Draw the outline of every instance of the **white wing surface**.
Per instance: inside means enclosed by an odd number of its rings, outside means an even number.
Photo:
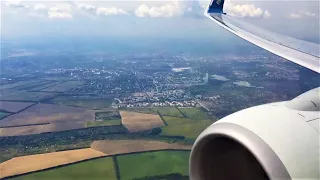
[[[319,44],[317,44],[301,40],[278,34],[268,31],[250,24],[238,18],[230,16],[223,12],[223,8],[224,0],[213,0],[210,4],[205,14],[209,18],[224,28],[236,35],[266,50],[293,62],[316,72],[320,73],[320,48]]]

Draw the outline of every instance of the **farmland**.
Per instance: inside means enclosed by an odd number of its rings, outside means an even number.
[[[158,114],[158,113],[163,116],[168,116],[179,117],[183,117],[183,116],[180,112],[176,107],[155,107],[151,108],[127,108],[122,110],[126,111],[130,111],[143,113],[152,114]]]
[[[35,180],[40,179],[89,179],[106,179],[110,180],[117,179],[123,180],[140,179],[166,179],[166,177],[170,177],[176,180],[183,179],[188,179],[188,164],[190,151],[180,150],[162,150],[160,151],[144,152],[129,154],[110,156],[112,157],[103,157],[85,161],[50,169],[19,176],[12,178],[13,179]],[[31,166],[24,166],[24,163],[31,163],[26,161],[19,166],[9,169],[5,167],[2,177],[6,177],[12,175],[30,171],[45,169],[42,167],[54,167],[60,164],[64,164],[68,153],[76,151],[82,152],[88,151],[90,155],[87,155],[81,159],[103,156],[106,156],[102,153],[96,152],[92,152],[88,149],[59,152],[66,154],[55,160],[45,161],[39,164],[35,163]],[[0,165],[4,165],[6,163],[11,166],[18,162],[8,161],[1,164]],[[37,158],[35,162],[39,162],[47,154],[43,154],[41,158]],[[32,161],[33,156],[23,157],[19,159],[28,158]],[[73,161],[79,157],[76,155],[72,155],[78,157],[66,162],[75,162]],[[56,153],[48,153],[51,154],[58,154]],[[116,169],[117,166],[118,172]]]
[[[104,98],[96,98],[82,97],[64,96],[59,96],[52,99],[51,102],[57,104],[72,106],[85,108],[88,109],[97,110],[110,107],[112,103],[112,100]]]
[[[54,93],[44,92],[38,92],[22,91],[18,91],[12,90],[14,91],[7,91],[7,90],[1,93],[0,94],[0,100],[7,100],[24,101],[31,101],[36,102],[40,101],[44,99],[50,98],[58,94]]]
[[[85,127],[92,127],[101,126],[105,126],[120,125],[121,124],[121,120],[104,120],[100,121],[89,121],[85,123]]]
[[[179,118],[164,116],[163,118],[168,125],[161,128],[162,130],[161,134],[163,135],[172,136],[183,136],[188,139],[193,140],[195,140],[198,135],[205,129],[214,122],[211,120],[192,120],[184,118]]]
[[[170,174],[177,173],[181,174],[183,176],[188,176],[188,171],[189,151],[159,151],[157,152],[150,152],[124,155],[120,155],[116,157],[118,163],[121,179],[122,180],[129,180],[137,178],[150,177],[154,176]]]
[[[183,117],[183,116],[176,107],[160,107],[158,108],[153,108],[155,109],[163,116],[168,116],[179,117]]]
[[[23,81],[12,82],[14,83],[1,84],[0,89],[10,89],[22,87],[26,85],[38,83],[42,81],[43,80],[29,80],[25,81],[21,80]]]
[[[96,112],[95,115],[95,120],[120,120],[121,118],[121,117],[118,111],[105,111],[101,112]]]
[[[73,163],[79,161],[93,158],[98,157],[105,156],[105,154],[98,151],[92,149],[88,148],[84,149],[65,151],[57,152],[41,154],[36,155],[26,156],[17,157],[5,162],[0,164],[0,173],[1,171],[0,178],[9,176],[21,174],[29,172],[36,171],[53,167],[66,164]]]
[[[82,122],[91,121],[94,119],[94,112],[87,110],[79,108],[65,106],[39,103],[40,104],[35,105],[20,113],[12,115],[0,121],[0,127],[7,126],[17,126],[35,124],[48,123],[52,123],[73,122],[78,121]]]
[[[179,108],[179,109],[186,118],[197,120],[203,120],[210,119],[213,117],[210,117],[207,113],[203,111],[199,108],[192,108],[186,107],[188,108]]]
[[[2,111],[0,111],[0,120],[11,114],[11,113],[6,112]]]
[[[116,174],[112,157],[105,157],[107,158],[103,158],[82,162],[75,164],[69,165],[59,168],[52,169],[44,171],[38,172],[23,176],[18,177],[12,179],[18,179],[29,180],[56,179],[92,179],[99,180],[101,179],[116,180]]]
[[[29,106],[33,104],[34,103],[22,102],[16,102],[4,101],[0,101],[0,110],[3,110],[9,112],[17,112],[24,109]]]
[[[47,87],[49,88],[41,89],[41,91],[52,92],[64,92],[77,87],[81,86],[84,83],[81,81],[65,81],[67,82],[60,83],[53,86]]]
[[[171,143],[171,144],[163,142],[158,141],[138,140],[102,140],[98,141],[94,141],[91,146],[91,148],[109,155],[112,154],[119,154],[135,152],[148,151],[155,150],[176,149],[191,149],[191,146],[179,144],[177,143]]]
[[[133,132],[145,130],[152,129],[152,128],[164,126],[164,124],[159,115],[146,114],[133,112],[125,111],[120,111],[120,112],[122,119],[122,124],[131,132]]]

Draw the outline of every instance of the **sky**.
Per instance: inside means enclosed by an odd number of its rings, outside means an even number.
[[[85,38],[91,37],[154,38],[201,38],[214,37],[218,39],[229,38],[230,34],[202,15],[210,1],[202,0],[191,0],[155,1],[151,0],[145,1],[130,1],[126,0],[110,1],[105,0],[95,1],[24,1],[6,0],[8,1],[1,1],[1,38],[20,37],[33,37],[33,36],[53,38],[57,36]],[[319,1],[302,1],[290,0],[292,1],[266,0],[262,1],[256,0],[245,1],[233,0],[226,0],[224,9],[226,13],[244,19],[264,28],[280,33],[306,40],[319,42]]]

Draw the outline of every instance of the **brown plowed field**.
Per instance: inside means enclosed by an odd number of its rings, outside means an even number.
[[[39,103],[39,104],[33,106],[20,113],[12,115],[1,120],[0,123],[0,128],[4,126],[18,126],[31,124],[52,123],[62,123],[80,122],[93,121],[95,117],[95,112],[90,110],[62,105],[44,104]]]
[[[148,114],[140,113],[125,111],[120,111],[120,114],[122,118],[122,123],[130,132],[134,132],[141,131],[164,126],[164,124],[159,115]]]
[[[18,136],[23,135],[38,134],[46,132],[54,132],[68,130],[84,128],[85,127],[85,123],[83,122],[72,122],[70,123],[56,123],[40,125],[27,126],[15,127],[1,128],[0,126],[0,137],[7,136]]]
[[[188,150],[192,148],[192,146],[190,146],[174,143],[171,144],[163,142],[156,141],[138,140],[102,140],[98,141],[94,141],[91,146],[91,148],[104,153],[108,155],[121,154],[125,153],[138,152],[156,150],[176,149],[179,150],[184,149]]]
[[[34,155],[17,157],[7,161],[0,164],[0,178],[31,172],[49,168],[61,165],[63,165],[80,161],[97,157],[105,156],[105,154],[101,152],[88,148],[86,149],[73,150],[50,153]]]
[[[33,104],[34,103],[24,102],[16,102],[4,101],[0,101],[0,109],[3,110],[10,112],[17,112]]]

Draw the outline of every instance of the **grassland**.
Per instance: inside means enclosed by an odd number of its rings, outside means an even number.
[[[56,95],[56,93],[41,92],[37,92],[19,91],[9,91],[7,90],[0,93],[0,100],[8,100],[25,101],[39,101],[45,99],[50,98]]]
[[[95,115],[95,120],[104,120],[102,121],[109,120],[121,120],[121,117],[118,111],[106,111],[102,112],[96,112]]]
[[[179,108],[179,110],[183,113],[185,117],[189,119],[200,120],[212,119],[212,117],[210,117],[207,113],[203,111],[199,108]]]
[[[188,175],[188,164],[190,152],[188,151],[160,151],[156,152],[150,152],[116,156],[119,168],[121,180],[129,180],[137,178],[141,178],[147,176],[154,176],[166,174],[179,173],[182,175]]]
[[[16,102],[4,101],[0,101],[0,110],[3,110],[9,112],[17,112],[33,104],[34,103],[22,102]]]
[[[168,126],[165,126],[161,128],[162,130],[161,135],[172,136],[183,136],[187,139],[191,140],[195,140],[200,133],[210,125],[214,122],[211,120],[194,120],[183,118],[171,117],[167,116],[163,116],[164,121],[166,122]]]
[[[179,117],[183,117],[183,116],[176,107],[154,107],[152,108],[127,108],[123,110],[128,111],[130,111],[143,113],[152,114],[158,114],[158,113],[163,116],[168,116]]]
[[[176,107],[160,107],[158,108],[153,108],[156,110],[163,116],[168,116],[179,117],[183,117],[183,116]]]
[[[134,132],[146,130],[151,129],[158,127],[164,126],[164,124],[162,120],[159,116],[159,115],[146,114],[133,112],[125,111],[120,111],[120,112],[122,119],[122,123],[130,132]]]
[[[119,125],[121,125],[121,120],[119,119],[117,120],[111,120],[95,121],[90,121],[86,122],[85,127],[91,127],[104,126]]]
[[[10,89],[20,87],[22,87],[26,85],[33,84],[43,81],[41,80],[30,80],[26,81],[19,81],[12,83],[5,84],[1,84],[0,89]]]
[[[90,179],[99,180],[101,179],[114,180],[118,179],[116,177],[114,165],[112,157],[105,157],[107,158],[102,158],[79,163],[71,165],[66,166],[61,168],[53,169],[40,172],[38,172],[23,176],[15,178],[13,179],[20,180],[41,180],[46,179],[55,180],[62,179],[60,180],[73,179]]]
[[[11,114],[11,113],[0,111],[0,120]]]
[[[82,149],[66,151],[57,152],[41,154],[26,156],[17,157],[5,162],[0,164],[0,170],[1,174],[0,178],[15,175],[46,169],[51,167],[55,167],[61,165],[72,163],[79,161],[93,158],[98,157],[105,156],[105,154],[101,152],[89,148],[85,149]],[[49,178],[50,176],[46,177]]]
[[[157,109],[153,108],[124,108],[120,110],[127,111],[136,112],[140,113],[151,114],[158,114],[157,111]]]
[[[81,86],[84,83],[81,81],[67,81],[65,82],[51,86],[47,88],[41,90],[41,91],[54,92],[64,92],[77,87]]]
[[[60,96],[53,99],[52,102],[56,104],[59,104],[71,106],[80,107],[88,109],[97,110],[110,107],[112,103],[112,101],[111,99],[99,98],[78,97],[68,96]]]

